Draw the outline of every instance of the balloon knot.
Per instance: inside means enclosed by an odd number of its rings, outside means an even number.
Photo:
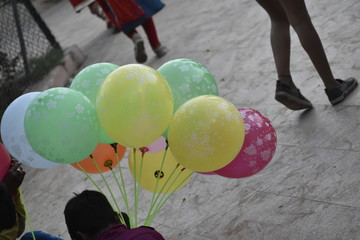
[[[104,166],[110,168],[111,171],[112,169],[113,161],[111,160],[107,160],[104,162]]]
[[[142,153],[148,152],[149,150],[150,149],[146,147],[142,147],[140,148],[139,148]]]
[[[112,143],[114,144],[110,144],[114,149],[115,153],[117,153],[117,143]]]

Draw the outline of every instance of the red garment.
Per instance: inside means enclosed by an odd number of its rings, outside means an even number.
[[[145,16],[145,14],[141,7],[139,6],[135,0],[120,1],[118,0],[97,0],[97,1],[102,8],[105,13],[112,23],[119,29],[121,29],[123,25],[136,20]]]
[[[141,7],[137,4],[135,0],[122,1],[116,0],[107,0],[107,1],[111,7],[115,16],[118,16],[118,21],[120,25],[125,25],[126,23],[134,21],[144,16],[145,16],[145,14]]]
[[[160,233],[159,233],[154,229],[150,227],[143,226],[136,228],[132,229],[128,229],[125,225],[121,224],[118,224],[106,230],[102,233],[100,235],[97,240],[165,240]]]
[[[96,0],[97,2],[102,8],[107,17],[110,21],[117,29],[123,31],[130,39],[136,31],[137,33],[136,28],[141,25],[144,29],[149,40],[151,47],[154,49],[160,46],[161,44],[158,38],[156,28],[152,16],[162,9],[166,5],[159,0]]]
[[[152,17],[151,17],[143,23],[142,26],[147,36],[151,46],[153,49],[160,46],[161,44],[158,38],[158,37],[155,25]],[[136,29],[135,29],[129,33],[125,34],[131,39],[134,34],[137,33]]]

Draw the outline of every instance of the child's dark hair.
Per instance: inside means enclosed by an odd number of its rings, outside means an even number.
[[[4,183],[0,182],[0,231],[4,230],[5,229],[9,229],[15,225],[16,221],[16,213],[14,203],[9,192],[8,191],[7,187]]]
[[[70,235],[72,239],[78,240],[82,239],[77,232],[80,232],[89,236],[95,236],[112,224],[116,223],[115,213],[112,208],[106,197],[102,193],[95,191],[90,190],[86,190],[69,200],[69,201],[66,205],[64,212],[66,224]]]

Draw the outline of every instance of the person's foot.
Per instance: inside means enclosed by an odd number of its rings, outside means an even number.
[[[153,50],[158,58],[160,58],[167,54],[168,50],[169,51],[166,46],[161,46],[163,45],[159,46],[153,49]]]
[[[135,58],[138,63],[142,63],[146,62],[147,58],[147,56],[145,50],[144,42],[141,36],[137,33],[135,33],[132,38],[134,45]]]
[[[292,110],[296,110],[309,109],[313,107],[310,101],[303,96],[300,91],[300,90],[295,87],[291,87],[284,83],[279,80],[278,80],[276,85],[276,89],[275,98],[276,100],[284,105],[288,108]]]
[[[325,91],[331,104],[334,105],[335,105],[343,101],[358,85],[358,83],[356,79],[351,77],[345,80],[337,79],[336,80],[340,85],[334,88],[326,88]]]

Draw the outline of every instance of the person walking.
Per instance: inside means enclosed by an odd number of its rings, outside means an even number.
[[[97,1],[112,24],[120,31],[124,32],[129,39],[131,39],[134,44],[134,50],[136,62],[143,63],[147,61],[147,55],[145,49],[144,41],[140,34],[137,32],[136,28],[141,25],[143,28],[146,34],[152,49],[158,58],[160,58],[167,54],[168,49],[160,43],[157,33],[156,27],[153,18],[153,16],[161,10],[166,5],[159,0],[97,0]]]
[[[292,26],[299,38],[301,45],[307,53],[325,86],[325,92],[331,104],[335,105],[341,102],[357,87],[358,83],[356,79],[352,77],[343,80],[334,78],[321,41],[316,30],[313,25],[304,0],[256,0],[260,5],[269,15],[271,22],[271,44],[277,72],[278,76],[276,87],[275,99],[290,109],[295,110],[307,109],[312,108],[312,104],[308,99],[304,97],[294,83],[290,71],[290,48],[291,44],[290,31],[290,26]]]

